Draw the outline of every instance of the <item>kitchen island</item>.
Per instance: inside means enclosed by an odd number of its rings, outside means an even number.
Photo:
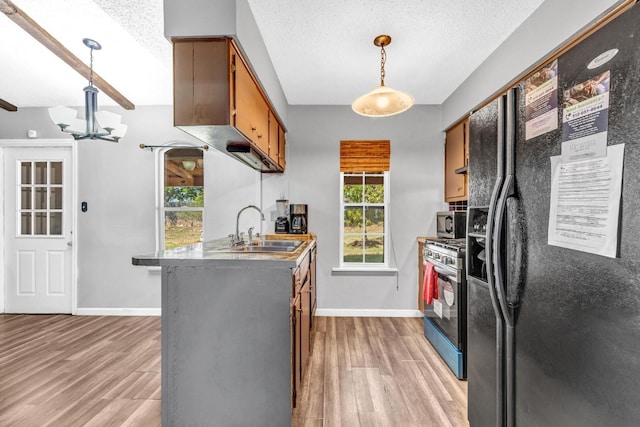
[[[295,387],[298,377],[296,342],[300,336],[295,327],[295,317],[292,302],[301,285],[300,269],[308,276],[310,254],[315,248],[315,240],[309,239],[291,252],[226,252],[227,241],[212,241],[148,255],[133,257],[133,265],[162,266],[162,426],[200,425],[249,426],[290,426],[292,407],[295,401]]]

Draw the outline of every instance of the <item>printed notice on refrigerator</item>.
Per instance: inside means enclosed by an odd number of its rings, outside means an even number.
[[[563,102],[563,115],[562,162],[568,162],[606,156],[609,100],[610,70],[564,91]]]
[[[562,156],[551,157],[551,193],[548,235],[548,244],[600,255],[615,258],[617,253],[618,224],[624,154],[624,143],[607,147],[605,157],[573,162],[562,162]]]
[[[526,103],[525,116],[526,123],[525,136],[526,140],[536,137],[550,131],[557,129],[558,125],[558,79],[557,75],[558,67],[557,60],[554,61],[535,73],[525,81],[525,105]]]

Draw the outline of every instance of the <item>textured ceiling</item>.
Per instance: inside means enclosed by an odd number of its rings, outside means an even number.
[[[372,42],[380,33],[392,36],[392,44],[386,48],[387,56],[385,85],[411,93],[419,104],[440,104],[487,58],[542,2],[542,0],[387,0],[383,1],[345,0],[248,0],[288,100],[289,104],[349,104],[358,96],[378,86],[380,75],[380,51]]]
[[[387,48],[386,85],[411,93],[419,104],[441,104],[465,78],[541,4],[543,0],[452,0],[448,1],[422,0],[347,0],[248,0],[289,103],[306,104],[348,105],[358,96],[379,85],[380,50],[372,44],[378,34],[390,34],[393,40]],[[94,54],[94,70],[136,105],[171,105],[171,48],[163,33],[162,0],[12,0],[17,5],[81,59],[88,63],[89,51],[81,42],[84,37],[95,38],[104,48]],[[85,80],[6,17],[0,14],[0,58],[0,97],[20,107],[63,105],[82,105]],[[115,104],[102,94],[98,101],[106,106]]]

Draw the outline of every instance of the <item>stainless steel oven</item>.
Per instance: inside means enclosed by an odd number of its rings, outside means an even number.
[[[425,335],[457,377],[461,379],[466,378],[466,312],[467,308],[466,302],[465,243],[464,239],[443,239],[427,242],[423,254],[426,275],[431,272],[432,278],[425,277],[423,290],[425,314],[424,322],[425,328]]]

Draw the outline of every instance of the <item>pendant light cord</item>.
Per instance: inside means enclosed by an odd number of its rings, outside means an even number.
[[[90,48],[90,71],[89,86],[93,87],[93,48]]]
[[[384,86],[385,73],[386,53],[385,49],[384,48],[384,44],[381,44],[381,86]]]

